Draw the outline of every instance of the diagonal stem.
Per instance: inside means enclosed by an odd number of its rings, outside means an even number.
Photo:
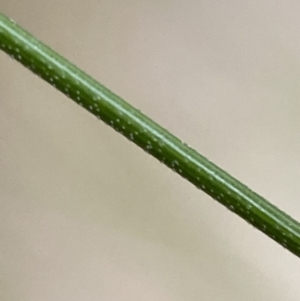
[[[12,57],[83,107],[146,151],[219,202],[276,241],[300,258],[300,224],[282,211],[208,160],[129,104],[45,45],[4,15],[0,14],[0,48]]]

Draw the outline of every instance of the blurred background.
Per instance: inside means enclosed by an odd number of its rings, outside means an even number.
[[[300,300],[300,262],[298,258],[230,212],[141,150],[4,54],[0,53],[0,265],[0,299],[9,301],[82,300],[170,300],[175,301]],[[192,146],[201,153],[300,221],[300,135],[300,38],[299,1],[201,1],[73,0],[1,0],[0,9],[40,39]]]

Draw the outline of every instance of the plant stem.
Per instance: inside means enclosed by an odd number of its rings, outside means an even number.
[[[64,58],[39,41],[4,15],[0,14],[0,48],[12,57],[66,95],[150,154],[166,165],[232,211],[269,236],[294,254],[300,257],[300,224],[289,216],[208,160],[136,109],[112,92],[69,62]]]

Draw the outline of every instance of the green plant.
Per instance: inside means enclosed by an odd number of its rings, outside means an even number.
[[[0,14],[0,48],[69,97],[149,153],[222,204],[276,241],[296,255],[300,257],[300,224],[286,214],[212,163],[140,112],[59,55],[40,42],[4,15]]]

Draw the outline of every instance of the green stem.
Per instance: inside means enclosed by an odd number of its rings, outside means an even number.
[[[48,82],[69,97],[153,156],[222,204],[276,241],[296,255],[300,257],[300,224],[289,216],[238,181],[167,131],[119,97],[32,36],[4,15],[0,14],[0,48],[15,59]]]

